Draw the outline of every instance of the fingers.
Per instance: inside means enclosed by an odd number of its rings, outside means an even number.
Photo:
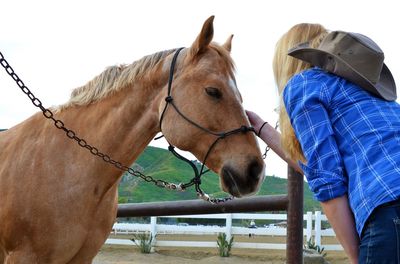
[[[252,126],[255,128],[259,128],[264,122],[264,120],[254,112],[250,111],[251,110],[246,110],[246,113]]]

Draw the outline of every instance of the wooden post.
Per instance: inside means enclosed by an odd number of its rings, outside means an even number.
[[[232,214],[230,213],[226,215],[226,240],[229,242],[232,236]]]
[[[288,215],[287,228],[287,246],[286,248],[287,264],[303,264],[303,184],[303,175],[301,174],[291,167],[288,167],[288,207],[287,211]]]
[[[307,212],[306,217],[306,240],[309,241],[311,239],[312,235],[312,212]]]
[[[150,233],[152,234],[150,234],[152,238],[152,245],[153,245],[151,249],[151,252],[153,252],[155,251],[154,246],[156,243],[157,227],[156,228],[157,222],[157,217],[153,216],[149,219],[151,220],[150,223]]]
[[[321,211],[316,211],[315,214],[315,244],[321,247],[321,217],[322,219]]]

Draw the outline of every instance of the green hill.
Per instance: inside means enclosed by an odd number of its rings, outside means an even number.
[[[178,183],[183,182],[185,183],[191,180],[193,176],[192,168],[186,163],[175,158],[168,150],[149,146],[145,150],[139,157],[134,166],[135,169],[140,171],[146,175],[169,182]],[[119,188],[119,203],[133,203],[159,201],[167,201],[196,199],[196,193],[194,188],[190,188],[184,192],[173,191],[163,189],[130,175],[125,174],[122,179]],[[257,195],[287,194],[287,179],[271,176],[267,176]],[[219,181],[219,177],[214,173],[210,172],[202,176],[202,182],[201,187],[205,192],[214,196],[222,197],[227,195],[220,190]],[[319,203],[313,199],[313,196],[308,187],[308,183],[304,182],[304,211],[310,211],[321,210]]]

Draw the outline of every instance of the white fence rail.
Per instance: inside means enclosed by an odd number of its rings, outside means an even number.
[[[288,215],[284,214],[254,214],[235,213],[231,214],[217,214],[173,216],[162,216],[158,218],[170,218],[225,219],[225,226],[195,225],[184,225],[180,224],[176,225],[158,224],[157,225],[157,217],[150,217],[150,224],[126,223],[114,223],[113,230],[113,234],[131,234],[145,232],[149,232],[153,235],[154,246],[165,247],[217,247],[216,241],[174,241],[156,240],[156,234],[209,235],[215,235],[219,233],[226,233],[228,241],[232,235],[243,235],[272,236],[286,236],[286,228],[273,225],[262,227],[253,228],[236,226],[231,225],[234,219],[260,220],[267,220],[286,221]],[[326,216],[319,211],[314,212],[316,213],[308,212],[302,217],[306,223],[303,233],[307,241],[313,237],[316,245],[322,247],[326,250],[344,250],[339,244],[321,244],[322,237],[335,237],[335,233],[331,228],[322,230],[321,223],[327,220]],[[232,247],[237,248],[277,249],[286,249],[286,244],[268,243],[259,243],[235,242]],[[132,245],[136,245],[130,239],[118,239],[108,238],[105,244]]]

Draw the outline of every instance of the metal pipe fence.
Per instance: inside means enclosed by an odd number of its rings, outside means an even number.
[[[117,217],[163,216],[172,215],[227,213],[252,212],[269,211],[287,211],[287,234],[286,252],[287,264],[303,264],[303,258],[303,186],[304,184],[303,175],[296,171],[292,168],[288,167],[288,195],[277,195],[259,196],[248,198],[236,199],[224,203],[216,204],[211,204],[201,200],[178,201],[170,202],[157,202],[134,204],[119,204]]]

